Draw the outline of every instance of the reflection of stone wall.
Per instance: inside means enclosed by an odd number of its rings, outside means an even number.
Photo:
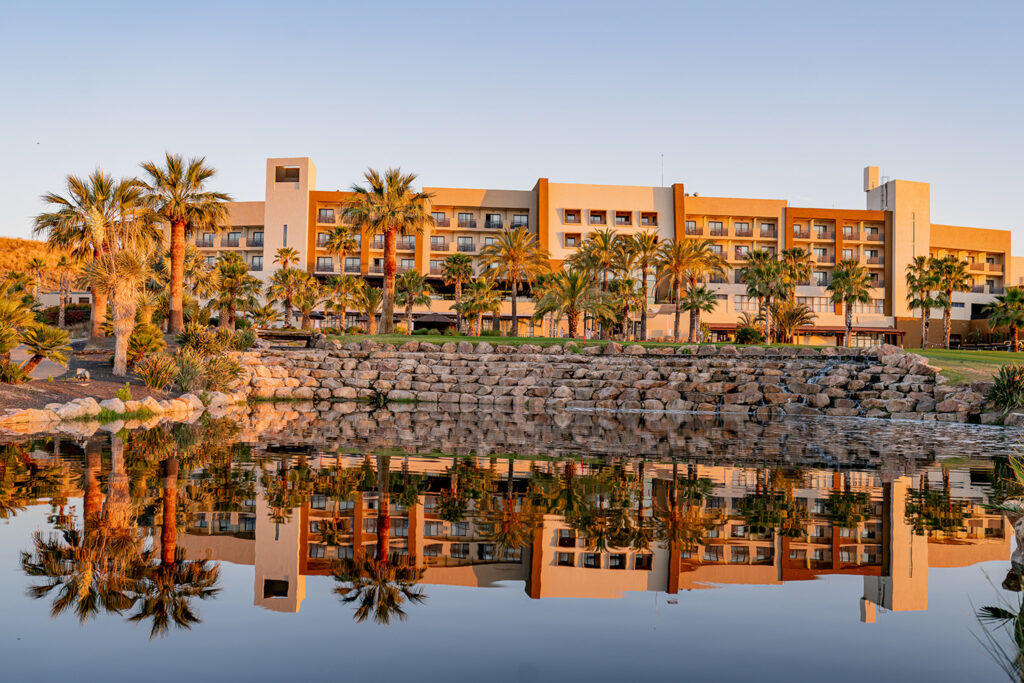
[[[387,410],[353,402],[312,401],[296,403],[258,404],[249,412],[237,417],[243,429],[237,438],[263,447],[298,446],[360,453],[380,449],[413,453],[476,454],[480,455],[512,453],[527,456],[592,456],[684,458],[705,462],[786,463],[819,467],[823,462],[904,474],[913,460],[949,454],[949,443],[957,443],[957,454],[966,457],[1008,452],[1013,434],[1003,429],[975,426],[892,422],[879,420],[835,420],[816,418],[789,418],[767,421],[709,414],[552,411],[539,413],[460,406],[391,405]]]
[[[527,345],[517,347],[467,342],[436,344],[412,341],[399,348],[368,341],[327,349],[258,350],[239,355],[250,371],[247,383],[255,396],[285,398],[356,399],[381,391],[391,399],[485,407],[522,408],[535,412],[551,408],[717,412],[721,414],[766,416],[780,412],[803,415],[856,416],[964,422],[980,414],[983,395],[965,388],[947,387],[924,358],[887,345],[864,350],[714,346],[648,349],[639,346],[573,349]]]

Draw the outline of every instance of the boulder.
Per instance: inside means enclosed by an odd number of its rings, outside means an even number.
[[[120,399],[115,397],[113,398],[105,399],[99,403],[101,410],[106,410],[118,414],[122,414],[126,411],[124,402]]]

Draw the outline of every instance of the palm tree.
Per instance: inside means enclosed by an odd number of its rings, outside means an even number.
[[[345,275],[340,277],[334,277],[328,280],[327,287],[328,303],[326,309],[338,315],[339,333],[344,334],[346,324],[347,312],[349,306],[354,300],[359,290],[365,286],[365,281],[357,276]]]
[[[910,309],[921,309],[922,348],[927,348],[931,314],[932,309],[939,306],[939,300],[932,294],[938,287],[937,273],[931,268],[931,260],[925,256],[916,256],[906,268],[907,298]]]
[[[34,257],[27,262],[26,269],[33,279],[33,290],[32,295],[38,301],[42,288],[42,284],[43,276],[48,267],[45,260],[38,257]]]
[[[717,299],[715,293],[708,287],[702,285],[695,287],[691,287],[687,292],[681,303],[683,309],[690,312],[691,316],[696,316],[696,320],[695,325],[698,330],[699,334],[697,341],[703,343],[703,332],[700,328],[701,324],[701,313],[706,312],[710,313],[717,307]]]
[[[997,296],[995,301],[986,306],[985,310],[989,317],[989,327],[994,328],[1005,327],[1009,328],[1013,343],[1012,349],[1015,353],[1020,350],[1019,330],[1024,326],[1024,289],[1016,288],[1010,288],[1003,294]]]
[[[276,250],[273,262],[280,264],[282,269],[288,269],[299,263],[300,259],[299,253],[295,248],[289,247],[281,247]]]
[[[28,303],[21,299],[0,298],[0,331],[4,340],[3,348],[0,348],[0,362],[6,363],[10,361],[10,350],[17,345],[20,330],[34,323],[34,315]]]
[[[434,292],[423,276],[416,270],[410,270],[398,277],[395,284],[396,292],[396,303],[400,306],[404,306],[407,334],[412,334],[413,328],[412,312],[415,305],[430,307],[431,303],[430,295]]]
[[[953,291],[970,291],[972,284],[972,279],[968,271],[966,261],[953,255],[948,255],[941,258],[931,258],[930,263],[930,269],[935,272],[936,284],[936,289],[940,292],[939,303],[943,310],[943,329],[944,347],[949,350],[950,344],[952,297]]]
[[[360,624],[372,615],[375,622],[382,625],[389,625],[394,617],[403,621],[408,617],[403,607],[404,603],[421,604],[426,601],[426,596],[417,584],[425,574],[425,568],[413,565],[408,558],[397,556],[386,561],[370,557],[360,549],[354,558],[341,561],[334,574],[335,580],[346,585],[337,586],[334,590],[346,604],[358,603],[353,618]]]
[[[66,322],[66,305],[69,297],[70,289],[71,277],[74,270],[74,264],[66,255],[62,255],[54,268],[58,278],[59,301],[58,304],[58,326],[64,329]]]
[[[843,259],[834,268],[832,280],[826,289],[831,293],[831,300],[835,303],[845,305],[845,346],[851,345],[852,320],[853,304],[858,303],[869,303],[871,299],[869,290],[871,283],[867,269],[853,260]]]
[[[590,233],[581,251],[589,253],[590,257],[598,266],[601,272],[602,282],[602,290],[607,292],[609,273],[616,256],[618,235],[612,228],[604,228]]]
[[[324,294],[319,282],[315,277],[301,271],[297,271],[304,276],[294,295],[294,305],[299,310],[301,317],[301,329],[305,330],[312,329],[312,313],[324,300]]]
[[[457,312],[461,309],[463,284],[468,283],[473,275],[473,266],[472,259],[466,254],[458,253],[447,256],[442,267],[442,276],[445,284],[454,286],[455,300],[454,310]],[[457,314],[457,331],[462,332],[462,316]]]
[[[284,267],[274,273],[267,286],[267,296],[281,303],[283,307],[285,328],[291,328],[293,317],[293,303],[296,295],[307,279],[309,275],[303,271],[294,268]]]
[[[327,250],[338,257],[339,268],[339,272],[344,273],[346,255],[358,249],[358,245],[352,231],[351,227],[346,225],[341,224],[335,226],[329,233],[324,245]]]
[[[633,243],[631,247],[636,259],[635,263],[641,274],[641,285],[644,303],[641,319],[641,341],[646,341],[648,337],[647,326],[647,302],[649,298],[648,285],[648,272],[657,267],[659,252],[659,241],[656,231],[650,230],[645,230],[635,234],[632,239]]]
[[[704,281],[708,275],[724,275],[726,262],[714,249],[713,240],[697,240],[689,239],[680,241],[668,240],[662,243],[658,262],[660,275],[659,280],[670,284],[674,292],[676,307],[674,326],[674,337],[677,342],[681,341],[681,304],[685,287],[691,288]],[[696,311],[691,311],[689,341],[696,341]]]
[[[28,375],[36,368],[41,361],[48,360],[66,366],[71,348],[68,342],[68,335],[66,331],[44,325],[32,325],[24,329],[21,334],[20,341],[26,348],[29,357],[20,368]]]
[[[351,221],[355,229],[360,229],[366,240],[380,234],[384,239],[384,275],[382,333],[389,334],[394,331],[394,291],[397,262],[396,240],[398,235],[420,235],[433,221],[425,206],[431,195],[413,190],[413,184],[417,176],[411,173],[403,174],[399,168],[387,169],[383,175],[371,168],[364,175],[366,186],[353,185],[351,189],[355,195],[345,207],[342,214]]]
[[[774,303],[770,313],[773,323],[773,327],[777,334],[780,342],[785,343],[791,343],[798,327],[813,325],[816,317],[812,310],[808,305],[796,302],[790,299],[785,299]]]
[[[791,297],[795,295],[796,287],[802,283],[809,281],[813,269],[812,254],[803,247],[791,247],[781,251],[783,281],[787,292],[787,296]]]
[[[143,185],[136,179],[117,180],[98,169],[86,178],[71,175],[66,178],[66,197],[56,193],[46,193],[41,199],[54,210],[39,214],[34,220],[34,233],[47,232],[47,244],[53,249],[66,250],[72,258],[81,262],[99,258],[114,248],[110,238],[116,223],[122,221],[127,207],[137,207],[143,202],[142,191]],[[93,291],[89,346],[100,345],[105,335],[102,329],[106,316],[107,300],[103,294]]]
[[[746,286],[747,296],[758,300],[759,317],[765,322],[765,336],[770,342],[773,338],[772,321],[769,313],[775,300],[785,298],[789,280],[785,264],[777,259],[773,253],[765,249],[758,249],[747,254],[745,267],[740,271],[740,278]]]
[[[224,252],[217,259],[219,289],[208,305],[219,312],[219,327],[233,330],[237,312],[255,306],[262,288],[260,280],[250,275],[245,261],[237,252]]]
[[[473,333],[477,335],[482,334],[482,316],[486,313],[490,313],[493,317],[494,323],[493,328],[497,328],[498,324],[501,302],[501,296],[495,285],[493,279],[485,275],[473,281],[466,290],[458,313],[475,321]]]
[[[480,526],[487,541],[494,544],[495,557],[500,559],[507,556],[509,551],[515,551],[529,546],[542,518],[540,511],[536,509],[529,497],[515,497],[514,492],[514,458],[509,457],[505,496],[499,501],[490,496],[484,497],[481,514]]]
[[[537,302],[535,316],[542,316],[547,313],[556,313],[559,317],[564,314],[567,318],[569,338],[576,338],[581,314],[596,317],[606,317],[613,314],[612,305],[607,296],[595,283],[592,277],[584,271],[571,269],[563,269],[550,278],[541,298]]]
[[[490,245],[485,246],[480,255],[481,264],[485,267],[493,268],[495,276],[503,279],[511,285],[512,293],[511,312],[513,336],[518,336],[517,300],[520,283],[531,284],[539,276],[550,270],[550,254],[540,247],[535,235],[523,226],[503,229]]]
[[[373,287],[363,287],[356,293],[354,301],[355,308],[367,318],[367,334],[371,335],[376,334],[376,317],[381,305],[383,298],[383,292],[381,288]]]
[[[631,313],[638,312],[645,315],[646,307],[646,299],[638,279],[631,276],[623,276],[614,278],[610,284],[609,294],[612,300],[619,303],[612,312],[612,317],[607,319],[608,326],[617,325],[621,328],[622,338],[626,340],[632,329]]]
[[[205,158],[193,158],[186,161],[181,155],[165,153],[164,165],[160,166],[153,162],[146,162],[140,165],[148,176],[146,187],[158,217],[170,226],[170,254],[171,260],[169,333],[177,334],[183,329],[184,261],[186,241],[190,235],[200,230],[218,230],[228,219],[227,203],[232,198],[226,193],[207,191],[204,186],[215,174],[216,170],[206,164]]]
[[[273,304],[269,302],[261,305],[254,306],[248,310],[248,314],[254,326],[258,328],[269,328],[279,317],[277,309]]]
[[[149,274],[149,252],[136,249],[126,250],[106,253],[99,258],[90,262],[82,269],[81,278],[94,291],[109,299],[112,306],[112,321],[115,339],[114,367],[113,374],[124,377],[127,373],[129,338],[134,330],[139,297],[143,294]]]

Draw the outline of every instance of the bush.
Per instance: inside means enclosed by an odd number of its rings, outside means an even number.
[[[226,356],[215,356],[206,360],[203,372],[203,377],[205,389],[211,391],[225,391],[231,383],[240,378],[243,372],[241,365],[233,358]]]
[[[749,326],[745,326],[738,329],[735,336],[735,343],[740,344],[758,344],[763,342],[764,338],[760,330],[754,327]]]
[[[175,358],[176,364],[176,373],[174,381],[180,391],[187,392],[199,389],[202,383],[204,374],[204,365],[202,355],[192,347],[183,347]]]
[[[988,395],[989,399],[993,401],[1003,412],[1007,413],[1016,408],[1024,406],[1024,364],[1013,363],[1002,366],[994,379],[994,384]]]
[[[437,329],[431,329],[426,333],[430,336],[441,336],[441,331]]]
[[[250,327],[245,329],[240,329],[236,331],[232,340],[231,348],[238,351],[244,351],[253,347],[257,338],[255,331]]]
[[[231,331],[226,329],[219,329],[215,331],[200,323],[187,323],[177,337],[178,344],[183,348],[191,349],[203,358],[221,353],[229,347],[233,340],[233,335]]]
[[[117,398],[124,402],[131,401],[132,399],[132,395],[130,385],[131,384],[126,382],[124,386],[118,389],[115,394]]]
[[[444,330],[443,335],[446,336],[456,336],[457,332],[455,328],[453,327],[449,327]]]
[[[0,383],[11,384],[15,384],[23,382],[29,379],[28,375],[22,370],[20,366],[9,361],[0,361]]]
[[[248,330],[254,328],[253,322],[249,319],[244,317],[238,317],[235,319],[234,326],[235,330]]]
[[[394,329],[394,334],[403,334],[401,335],[407,334],[407,329],[405,326],[401,325],[396,325]]]
[[[90,320],[91,312],[91,305],[87,304],[70,304],[65,306],[65,321],[67,325],[81,324]],[[59,320],[59,306],[53,306],[42,310],[36,314],[36,321],[48,325],[56,325]]]
[[[431,331],[426,328],[420,328],[418,329],[414,329],[412,333],[413,335],[417,336],[421,336],[426,335]]]
[[[135,366],[135,372],[143,383],[148,388],[162,391],[175,381],[178,373],[178,367],[174,358],[162,353],[146,356]]]
[[[145,357],[162,352],[166,346],[162,333],[155,325],[142,323],[137,325],[129,338],[127,359],[129,366],[134,366]]]
[[[354,335],[365,334],[365,330],[361,327],[357,325],[354,325],[346,328],[345,333],[347,335]]]

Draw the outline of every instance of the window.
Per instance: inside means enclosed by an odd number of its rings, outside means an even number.
[[[842,249],[842,260],[851,260],[854,258],[852,249]]]
[[[450,547],[450,557],[457,559],[464,559],[468,557],[469,553],[469,543],[453,543]]]
[[[745,295],[734,295],[734,308],[738,311],[754,311],[758,310],[758,302],[756,298]]]
[[[656,227],[658,224],[658,214],[655,212],[642,212],[640,218],[640,225],[646,227]]]
[[[263,255],[256,255],[252,257],[251,262],[252,270],[261,271],[263,268]]]
[[[829,283],[828,273],[824,271],[814,271],[813,275],[814,277],[815,285],[821,287],[827,286]]]
[[[776,232],[776,223],[761,222],[760,227],[761,237],[775,237],[777,233]]]
[[[497,241],[497,239],[493,237],[485,237],[484,242],[484,247],[494,245]]]
[[[564,237],[564,246],[568,248],[571,247],[579,247],[581,243],[581,237],[579,233],[566,233]]]
[[[773,550],[771,547],[759,546],[756,550],[756,559],[759,561],[771,560],[773,556]]]
[[[511,226],[512,228],[521,227],[528,227],[529,221],[528,214],[514,214],[512,219]]]
[[[704,562],[718,562],[722,560],[723,554],[723,546],[706,546],[704,553]]]
[[[296,166],[279,166],[275,168],[275,178],[276,182],[300,182],[300,169]]]
[[[575,557],[573,553],[559,552],[557,555],[557,562],[558,566],[566,566],[570,567],[574,566],[574,559]]]
[[[424,546],[424,557],[439,557],[442,548],[442,544],[431,544]]]
[[[834,305],[828,297],[797,297],[797,302],[805,305],[815,312],[830,312],[834,311]]]
[[[475,249],[472,237],[464,236],[459,236],[457,239],[457,243],[458,251],[463,252],[471,252],[475,251]]]
[[[581,223],[581,211],[577,209],[566,209],[564,212],[564,223],[571,224],[577,224]]]
[[[369,518],[363,520],[363,532],[375,534],[377,530],[377,518]]]
[[[586,568],[600,568],[601,564],[600,558],[600,554],[596,553],[583,553],[582,566]]]
[[[500,214],[490,213],[486,214],[485,221],[485,227],[489,229],[501,229],[502,225],[502,219]]]
[[[317,221],[320,223],[335,223],[335,213],[334,209],[324,209],[322,208],[318,210],[318,214]]]
[[[609,569],[626,569],[626,554],[614,553],[609,555]]]
[[[816,236],[820,239],[827,238],[829,233],[827,225],[815,225]]]
[[[628,226],[632,225],[632,212],[622,211],[615,211],[615,225],[620,226]]]
[[[723,246],[719,244],[713,244],[712,246],[711,244],[711,249],[712,253],[714,253],[718,255],[722,255],[723,251]]]
[[[823,260],[826,255],[826,249],[816,247],[813,249],[813,253],[817,260]]]
[[[600,211],[594,210],[589,211],[590,219],[590,225],[604,225],[606,222],[606,212],[602,210]]]
[[[703,231],[697,227],[695,220],[685,220],[685,228],[686,234],[691,235],[700,235]]]
[[[329,272],[333,270],[333,257],[317,257],[316,266],[316,270],[319,272]]]
[[[458,226],[463,228],[468,227],[476,227],[476,223],[472,213],[460,212],[458,215]]]
[[[254,516],[247,516],[243,517],[240,517],[240,531],[251,532],[255,531],[256,520]]]
[[[961,309],[965,308],[965,304],[962,302],[953,302],[952,304],[952,308],[957,309]]]
[[[206,256],[204,260],[206,265],[209,267],[215,267],[215,257],[213,256]]]
[[[436,275],[440,275],[443,271],[444,261],[437,259],[438,260],[432,259],[430,262],[430,273]]]
[[[711,236],[723,236],[726,234],[723,225],[722,221],[709,221],[709,230]]]
[[[735,236],[750,236],[751,234],[750,226],[748,222],[736,222],[734,224]]]
[[[401,259],[399,262],[399,268],[404,271],[410,271],[415,269],[415,259]]]
[[[636,570],[649,571],[653,569],[653,555],[650,553],[642,553],[634,556],[634,567]]]
[[[449,227],[449,222],[446,216],[446,213],[442,211],[436,212],[431,212],[431,216],[437,226],[442,227]]]
[[[745,525],[733,525],[731,530],[732,538],[744,538],[746,535],[746,530]]]
[[[360,257],[346,257],[345,262],[345,272],[359,272],[360,268]]]

